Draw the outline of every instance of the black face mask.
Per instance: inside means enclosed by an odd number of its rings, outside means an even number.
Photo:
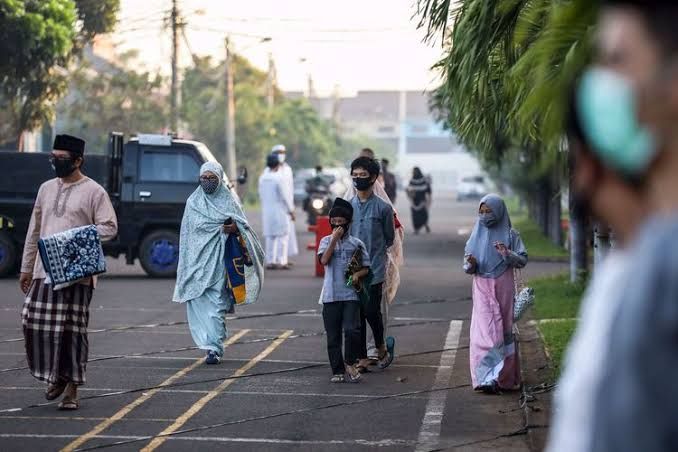
[[[331,228],[333,231],[338,228],[341,227],[344,229],[344,236],[347,234],[350,227],[350,223],[348,223],[344,225],[340,225],[330,224]]]
[[[67,159],[63,159],[51,158],[51,164],[58,178],[64,178],[70,176],[74,172],[76,168],[75,163],[75,159],[71,158]]]
[[[374,183],[371,179],[371,177],[354,177],[352,178],[354,187],[359,191],[365,191],[369,189],[373,184]]]

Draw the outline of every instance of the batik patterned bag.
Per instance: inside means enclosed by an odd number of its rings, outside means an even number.
[[[89,225],[75,228],[40,239],[38,243],[39,253],[45,270],[48,276],[46,283],[53,285],[53,290],[58,290],[66,287],[79,280],[106,272],[106,263],[99,235],[95,225]]]

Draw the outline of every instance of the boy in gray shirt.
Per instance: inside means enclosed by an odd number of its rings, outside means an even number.
[[[348,233],[353,214],[352,205],[341,198],[337,198],[329,214],[332,234],[323,238],[318,246],[318,256],[321,264],[325,266],[325,273],[321,300],[323,304],[323,319],[327,337],[328,354],[333,374],[331,382],[338,383],[346,381],[353,382],[360,382],[360,374],[355,366],[359,357],[361,334],[360,301],[357,290],[369,275],[370,257],[363,242]],[[355,254],[359,259],[360,269],[351,273],[349,267]],[[345,352],[342,356],[342,328],[344,333],[344,342]],[[351,278],[352,285],[347,285],[347,275]]]

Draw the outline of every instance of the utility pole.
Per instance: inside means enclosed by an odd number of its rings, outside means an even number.
[[[236,163],[235,130],[235,113],[234,82],[233,57],[230,45],[230,41],[228,37],[225,38],[225,49],[226,53],[225,64],[226,113],[225,126],[226,158],[226,173],[231,181],[235,181],[237,176]]]
[[[172,45],[171,68],[171,98],[170,96],[171,109],[170,124],[171,132],[178,132],[178,59],[179,19],[179,15],[177,3],[178,0],[172,0],[171,22],[172,32]]]
[[[270,51],[269,54],[268,72],[267,81],[267,105],[270,111],[273,109],[275,101],[275,88],[277,75],[272,53]]]

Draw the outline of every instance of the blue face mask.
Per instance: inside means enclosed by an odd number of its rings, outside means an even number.
[[[490,228],[496,225],[497,224],[497,220],[495,214],[492,212],[488,213],[480,213],[479,215],[479,219],[480,223],[486,227]]]
[[[651,132],[641,125],[637,119],[636,96],[630,82],[620,75],[612,71],[598,68],[587,70],[583,77],[576,95],[576,104],[585,134],[591,145],[593,151],[607,164],[616,170],[628,175],[640,175],[646,170],[656,153],[656,142]]]

